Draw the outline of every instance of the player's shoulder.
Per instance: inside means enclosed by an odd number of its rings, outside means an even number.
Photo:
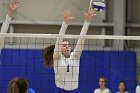
[[[106,88],[106,91],[110,91],[110,89],[108,88]]]
[[[94,93],[98,93],[99,90],[100,92],[100,89],[98,88],[94,90]]]
[[[138,86],[136,88],[140,89],[140,85],[136,85]]]
[[[71,52],[70,57],[73,57],[74,56],[74,52]]]
[[[34,90],[31,88],[29,88],[28,91],[28,93],[36,93],[35,90]]]

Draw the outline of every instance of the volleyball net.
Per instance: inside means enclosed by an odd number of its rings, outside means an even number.
[[[11,79],[15,77],[24,77],[28,79],[29,81],[29,87],[33,88],[36,92],[37,93],[53,93],[55,88],[54,70],[53,67],[47,67],[43,66],[42,51],[42,50],[48,46],[56,44],[55,43],[57,38],[64,38],[68,40],[72,49],[73,50],[79,38],[85,38],[84,49],[82,53],[80,61],[79,84],[79,88],[81,92],[82,93],[93,93],[94,89],[98,88],[99,86],[99,78],[104,76],[107,80],[106,85],[106,87],[108,87],[112,93],[114,93],[118,91],[119,82],[121,81],[125,81],[127,89],[131,92],[134,93],[136,84],[136,75],[140,70],[139,66],[140,59],[139,61],[140,51],[140,37],[138,36],[123,36],[101,35],[87,35],[83,36],[75,35],[69,35],[47,34],[31,34],[11,33],[1,33],[0,36],[0,45],[1,51],[0,62],[0,93],[5,93],[5,91],[7,91],[8,84],[10,80]]]

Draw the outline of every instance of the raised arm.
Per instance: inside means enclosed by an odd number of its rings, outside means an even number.
[[[80,36],[88,34],[87,33],[90,22],[91,21],[93,16],[94,16],[94,14],[91,10],[90,7],[87,12],[84,12],[85,17],[85,21],[83,25],[82,29],[80,33]],[[79,38],[77,42],[76,46],[74,50],[74,54],[78,59],[80,57],[83,50],[84,44],[85,39],[83,38]]]
[[[3,23],[1,29],[1,33],[7,33],[9,26],[10,23],[12,18],[14,15],[14,13],[19,6],[17,6],[17,1],[15,0],[11,0],[13,1],[9,4],[8,5],[8,14],[7,14],[5,22]]]
[[[63,14],[63,19],[64,19],[60,30],[59,35],[64,35],[69,24],[69,22],[74,18],[72,17],[71,16],[71,12],[68,8],[68,10],[65,10]],[[63,38],[57,38],[54,50],[53,60],[54,58],[54,60],[59,58],[59,54],[61,53],[61,49]]]
[[[15,0],[11,0],[13,1],[9,4],[8,5],[8,14],[7,14],[5,22],[3,23],[1,28],[0,33],[7,33],[9,26],[9,25],[14,14],[14,13],[19,6],[17,6],[17,1]],[[4,40],[5,38],[4,37],[0,37],[0,54],[1,56],[1,51],[4,46]]]

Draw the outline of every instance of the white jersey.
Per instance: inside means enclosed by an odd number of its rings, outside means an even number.
[[[140,86],[139,84],[136,88],[136,92],[134,93],[140,93]]]
[[[73,51],[70,56],[70,58],[66,58],[61,54],[58,60],[56,61],[58,62],[54,62],[55,78],[55,80],[56,86],[65,90],[73,90],[78,88],[78,84],[79,72],[79,63],[80,65],[79,60],[81,59],[76,59],[73,54]]]
[[[125,91],[124,93],[130,93],[126,91]],[[117,92],[115,93],[119,93],[121,92]]]
[[[1,28],[1,33],[7,33],[9,26],[10,23],[12,18],[7,15],[6,18],[6,19]],[[4,40],[5,38],[4,37],[0,37],[0,50],[3,48],[4,44]]]
[[[95,88],[94,93],[110,93],[110,90],[107,88],[105,88],[105,89],[101,91],[99,87],[98,89],[96,89]]]
[[[62,89],[67,90],[73,90],[78,88],[79,72],[80,56],[82,52],[84,43],[84,39],[80,38],[81,39],[78,39],[77,43],[73,51],[70,55],[70,58],[66,58],[62,55],[61,51],[61,47],[63,46],[61,46],[63,39],[61,38],[57,38],[57,40],[55,46],[54,53],[53,57],[54,61],[55,79],[56,86]],[[86,35],[90,22],[87,22],[85,21],[82,28],[80,35]],[[59,35],[64,35],[68,26],[64,21],[60,30]],[[59,55],[59,57],[57,56],[55,55]],[[59,50],[59,54],[58,52]]]

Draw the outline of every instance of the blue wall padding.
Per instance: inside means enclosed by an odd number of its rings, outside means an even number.
[[[134,52],[128,51],[83,51],[81,58],[80,68],[79,87],[81,93],[93,93],[94,89],[98,87],[99,86],[98,82],[100,77],[102,76],[106,78],[107,80],[107,87],[112,91],[110,92],[114,93],[118,91],[118,87],[119,81],[126,81],[127,88],[130,93],[134,93],[136,84],[135,82],[136,72],[136,55]],[[54,76],[54,72],[53,68],[47,68],[43,66],[43,61],[41,57],[43,51],[39,50],[33,50],[27,49],[29,50],[19,49],[5,49],[3,50],[2,51],[1,59],[0,72],[0,93],[7,93],[8,83],[13,77],[18,77],[16,76],[24,77],[28,78],[30,84],[29,86],[34,89],[37,93],[53,93],[55,88]]]

